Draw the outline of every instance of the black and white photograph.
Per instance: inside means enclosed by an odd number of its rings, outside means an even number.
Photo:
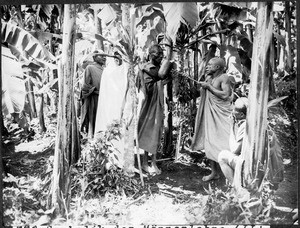
[[[298,93],[299,79],[297,57],[297,22],[300,5],[295,1],[237,2],[215,1],[192,2],[142,1],[113,2],[97,1],[20,1],[13,0],[0,3],[1,29],[1,48],[0,107],[2,111],[0,117],[0,227],[138,227],[143,228],[166,227],[227,227],[231,225],[242,227],[285,227],[298,226],[298,163],[298,142],[299,130]]]

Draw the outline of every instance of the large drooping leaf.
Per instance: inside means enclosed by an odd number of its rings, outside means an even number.
[[[163,7],[161,3],[154,3],[150,4],[148,3],[135,3],[134,7],[137,8],[141,7],[144,12],[146,11],[150,11],[155,8],[156,9],[164,10],[163,9]]]
[[[53,8],[54,10],[55,5],[51,4],[41,4],[37,5],[31,5],[32,9],[36,11],[36,22],[39,26],[39,28],[43,31],[45,31],[47,28],[51,18],[52,12]]]
[[[97,15],[97,17],[101,19],[103,23],[107,25],[109,24],[117,18],[117,14],[115,10],[108,4],[104,4],[103,8],[101,10]]]
[[[23,110],[25,102],[25,98],[26,94],[25,85],[23,78],[23,73],[21,65],[11,53],[9,49],[5,47],[2,47],[2,59],[1,63],[2,67],[2,109],[4,116],[13,113],[19,113]]]
[[[220,55],[225,58],[227,66],[227,70],[226,73],[230,76],[234,77],[236,82],[241,82],[242,80],[242,70],[241,61],[237,48],[234,47],[230,45],[222,45],[220,48]]]
[[[45,61],[54,61],[55,57],[44,47],[44,44],[40,43],[37,39],[28,32],[25,30],[17,26],[10,23],[8,23],[2,22],[2,42],[6,42],[13,46],[14,46],[22,53],[26,56],[34,58],[38,60]]]
[[[220,19],[227,22],[234,21],[244,21],[249,19],[252,18],[251,14],[245,9],[231,5],[230,5],[223,3],[212,3],[211,10],[211,16],[216,19]]]
[[[250,40],[247,34],[243,33],[239,34],[237,34],[237,35],[239,42],[240,47],[246,52],[249,58],[252,58],[252,52],[253,44]]]
[[[56,41],[60,43],[62,43],[62,36],[59,34],[52,33],[48,32],[34,31],[30,31],[29,33],[34,36],[34,37],[40,41],[40,43],[43,43],[47,41],[51,41],[53,39],[51,38],[56,38]]]
[[[167,31],[168,36],[172,39],[174,43],[176,42],[176,38],[177,32],[180,26],[180,22],[181,22],[188,25],[189,27],[194,28],[196,24],[199,19],[197,10],[197,6],[196,2],[180,2],[178,3],[163,3],[165,17],[167,25],[166,29]]]
[[[237,8],[239,8],[244,9],[242,8],[252,9],[257,7],[257,3],[251,2],[222,2],[221,4]]]
[[[57,64],[53,64],[45,61],[40,60],[38,61],[35,59],[28,59],[23,55],[22,54],[15,46],[9,45],[8,46],[8,47],[13,55],[17,58],[22,66],[22,68],[25,66],[30,68],[34,71],[38,70],[40,68],[48,68],[54,70],[52,69],[57,69]]]
[[[142,32],[137,34],[137,38],[138,46],[142,48],[144,50],[152,44],[152,42],[156,41],[157,34],[158,35],[164,32],[164,22],[162,18],[158,17],[152,22],[154,23],[152,27],[146,29]]]
[[[145,13],[139,20],[136,25],[137,26],[142,25],[147,21],[151,20],[152,22],[157,16],[161,16],[159,17],[164,18],[164,15],[162,11],[161,10],[153,9],[150,11],[145,12]]]

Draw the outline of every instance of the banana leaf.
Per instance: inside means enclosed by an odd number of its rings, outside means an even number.
[[[14,113],[20,113],[24,109],[26,92],[25,85],[23,77],[23,73],[21,65],[17,60],[11,53],[9,49],[5,47],[2,47],[2,62],[1,60],[2,68],[2,83],[3,81],[2,90],[2,111],[4,116]]]
[[[193,29],[196,25],[197,21],[199,20],[196,2],[181,2],[177,3],[163,3],[164,12],[167,25],[167,33],[173,41],[175,44],[176,40],[176,36],[181,22],[187,25]]]

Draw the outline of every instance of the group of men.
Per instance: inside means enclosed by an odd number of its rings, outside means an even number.
[[[92,53],[93,62],[84,61],[83,66],[85,69],[83,75],[80,96],[81,103],[80,114],[80,131],[87,133],[89,138],[93,138],[95,133],[105,128],[105,124],[111,119],[115,118],[119,113],[115,114],[115,109],[119,109],[122,104],[122,94],[124,95],[126,89],[127,79],[124,75],[122,64],[123,64],[121,56],[118,52],[114,52],[114,55],[110,55],[106,54],[102,51],[97,51],[97,50]],[[106,106],[104,109],[98,106]],[[99,116],[103,120],[99,122]],[[107,114],[112,110],[114,113]],[[108,57],[113,59],[106,60]]]
[[[206,66],[205,77],[205,81],[199,82],[200,86],[200,97],[191,149],[205,151],[206,157],[210,160],[211,173],[201,179],[204,181],[210,181],[219,178],[217,166],[219,164],[223,173],[229,182],[232,184],[236,162],[240,157],[241,147],[244,136],[245,128],[245,119],[248,106],[248,102],[247,98],[238,98],[233,105],[233,80],[225,73],[226,63],[222,58],[218,57],[211,58]],[[148,62],[140,65],[137,77],[137,87],[144,95],[139,113],[138,128],[138,136],[139,146],[143,151],[142,167],[145,172],[157,174],[161,173],[156,163],[156,156],[163,130],[164,102],[164,96],[163,87],[171,78],[170,72],[172,55],[172,44],[169,39],[165,39],[165,50],[166,54],[164,58],[164,51],[160,45],[152,45],[149,49],[148,58]],[[103,70],[104,59],[100,56],[96,56],[94,60],[97,64],[87,67],[86,71],[86,75],[92,75],[84,82],[89,85],[89,80],[93,80],[93,86],[86,86],[82,87],[87,90],[82,96],[92,96],[88,104],[92,108],[96,103],[101,78],[99,76]],[[89,126],[89,130],[93,131],[94,112],[87,112],[88,118],[93,123]],[[151,167],[148,162],[149,153],[152,154]],[[281,153],[275,155],[280,157]],[[97,78],[93,76],[98,74]]]

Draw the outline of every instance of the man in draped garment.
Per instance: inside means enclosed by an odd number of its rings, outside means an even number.
[[[217,57],[213,57],[208,63],[206,67],[206,78],[204,82],[200,82],[200,102],[197,113],[195,127],[195,131],[192,142],[191,149],[194,150],[204,150],[207,158],[210,160],[211,172],[209,175],[202,178],[203,181],[208,181],[220,178],[217,169],[218,154],[223,150],[229,149],[230,120],[230,116],[232,111],[232,102],[233,98],[232,83],[228,75],[224,73],[224,70],[226,65],[224,59]]]
[[[105,132],[112,123],[116,121],[120,123],[121,117],[121,113],[125,95],[127,87],[127,69],[122,62],[122,58],[119,53],[115,52],[113,58],[108,58],[105,69],[103,70],[100,89],[98,101],[98,107],[96,119],[95,130],[95,134],[99,132]]]
[[[83,80],[83,84],[81,90],[81,97],[82,105],[81,110],[80,125],[80,131],[88,133],[88,138],[93,138],[94,134],[95,125],[98,100],[100,86],[102,74],[106,61],[106,55],[102,52],[96,50],[93,54],[94,63],[87,66],[85,70]]]
[[[144,150],[144,154],[142,162],[142,168],[145,172],[153,174],[160,174],[161,172],[157,166],[156,159],[157,150],[162,136],[163,126],[164,104],[164,98],[163,87],[166,83],[171,64],[170,59],[171,59],[172,51],[171,45],[166,46],[166,58],[161,65],[164,55],[163,50],[158,44],[150,46],[149,51],[149,61],[142,65],[139,70],[137,84],[138,89],[140,89],[144,95],[144,99],[142,100],[138,124],[138,136],[139,148]],[[148,153],[152,153],[152,171],[148,165]]]

